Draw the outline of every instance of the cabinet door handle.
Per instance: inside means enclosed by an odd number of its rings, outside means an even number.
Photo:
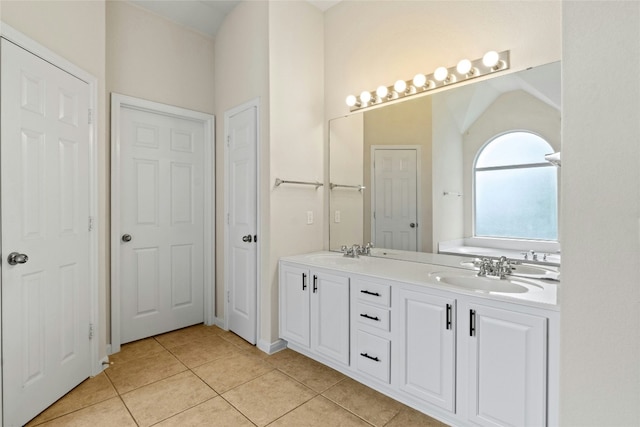
[[[313,278],[313,293],[316,293],[317,291],[317,275],[314,275]]]
[[[469,332],[472,337],[476,336],[476,314],[475,310],[470,310],[470,328]]]
[[[307,275],[306,273],[302,273],[302,289],[303,291],[306,290],[307,285],[306,284]]]
[[[446,304],[446,329],[449,330],[451,329],[452,325],[452,305],[450,304]]]
[[[367,290],[361,290],[360,292],[364,294],[370,295],[378,297],[382,296],[380,294],[376,292],[372,292]]]
[[[361,356],[377,362],[380,362],[380,359],[377,357],[371,356],[366,353],[360,353]]]
[[[367,314],[360,314],[360,316],[371,320],[380,321],[380,319],[376,316],[371,316]]]

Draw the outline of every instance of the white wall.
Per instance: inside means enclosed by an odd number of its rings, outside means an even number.
[[[99,208],[99,297],[100,341],[99,354],[101,358],[106,355],[107,331],[107,314],[106,303],[108,295],[109,250],[108,217],[108,174],[109,170],[108,155],[109,151],[104,132],[106,125],[107,100],[105,94],[105,5],[103,1],[79,2],[57,1],[38,2],[34,1],[3,1],[1,5],[0,19],[17,30],[96,77],[98,81],[98,109],[97,113],[98,133],[98,174]]]
[[[324,101],[324,66],[323,13],[306,2],[290,1],[278,1],[269,4],[269,64],[270,86],[270,185],[274,183],[276,177],[288,180],[313,181],[323,181]],[[322,249],[325,220],[323,206],[325,187],[317,189],[307,186],[282,185],[271,189],[270,256],[268,263],[269,274],[263,278],[262,328],[261,335],[263,340],[273,342],[278,339],[278,259],[283,256],[314,251]],[[313,224],[307,224],[307,211],[313,212]]]
[[[565,426],[640,426],[640,246],[639,242],[640,184],[640,2],[563,2],[563,123],[562,178],[563,210],[562,283],[560,287],[561,315],[561,386],[560,423]]]

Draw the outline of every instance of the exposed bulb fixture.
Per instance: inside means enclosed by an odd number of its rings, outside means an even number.
[[[358,103],[357,98],[353,95],[349,95],[348,97],[347,95],[346,102],[347,106],[352,107],[361,105]]]
[[[374,91],[363,91],[359,96],[349,95],[346,99],[346,103],[352,112],[359,109],[381,104],[417,94],[421,94],[440,89],[456,83],[473,79],[509,69],[510,65],[509,56],[509,51],[498,52],[489,50],[482,58],[474,60],[461,59],[455,67],[439,67],[431,74],[417,73],[412,80],[397,80],[393,86],[380,86]]]
[[[482,61],[484,66],[491,68],[495,67],[498,64],[499,60],[499,54],[495,51],[488,51],[483,57]]]
[[[398,94],[403,93],[406,91],[407,85],[405,81],[403,80],[397,80],[394,85],[394,89]]]
[[[425,75],[420,73],[415,75],[412,82],[413,82],[414,87],[418,88],[422,88],[426,85],[427,81],[427,79]]]
[[[434,77],[437,81],[441,82],[445,80],[448,77],[449,73],[446,67],[438,67],[434,72]]]
[[[386,98],[389,92],[387,87],[385,86],[379,86],[376,91],[376,95],[380,98]]]
[[[472,65],[470,60],[466,59],[462,59],[462,60],[458,62],[456,69],[457,72],[461,75],[467,75],[472,69]]]

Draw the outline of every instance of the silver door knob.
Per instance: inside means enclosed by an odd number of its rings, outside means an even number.
[[[121,239],[122,239],[123,242],[128,242],[132,240],[132,236],[129,234],[124,234]]]
[[[243,242],[252,242],[252,237],[251,235],[247,235],[242,237]]]
[[[412,222],[411,224],[410,222],[410,227],[413,228],[415,228],[417,224]]]
[[[9,265],[23,264],[27,262],[29,257],[25,254],[21,254],[17,252],[11,252],[8,257],[8,261]]]

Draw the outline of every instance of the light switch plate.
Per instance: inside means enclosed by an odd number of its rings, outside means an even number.
[[[340,223],[341,221],[341,214],[340,210],[336,210],[334,213],[334,222],[336,223]]]
[[[307,223],[308,225],[313,224],[314,220],[313,211],[307,211]]]

